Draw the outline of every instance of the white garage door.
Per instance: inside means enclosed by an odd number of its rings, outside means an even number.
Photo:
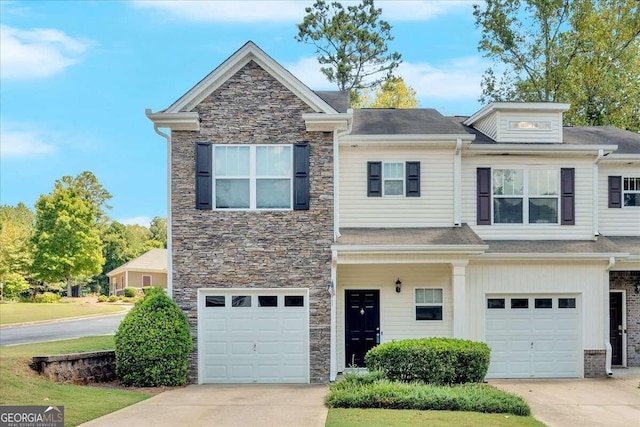
[[[272,290],[235,289],[231,290],[200,290],[198,308],[199,383],[309,383],[309,359],[308,292],[304,290]]]
[[[485,301],[486,317],[486,342],[491,348],[491,360],[488,378],[546,378],[581,377],[580,371],[579,306],[577,296],[557,295],[531,296],[527,295],[487,296]]]

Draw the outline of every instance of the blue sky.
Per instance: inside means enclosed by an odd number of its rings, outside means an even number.
[[[50,192],[56,179],[90,170],[113,196],[109,216],[121,222],[147,224],[153,216],[167,216],[165,140],[156,134],[144,113],[146,107],[155,111],[166,108],[250,39],[315,91],[336,89],[320,74],[312,46],[295,42],[296,27],[313,1],[113,1],[0,1],[0,204],[14,205],[21,201],[32,207],[41,194]],[[479,109],[480,77],[489,64],[476,50],[480,34],[474,25],[471,1],[377,1],[375,6],[383,8],[383,18],[391,23],[395,39],[389,46],[403,55],[403,62],[398,72],[417,92],[421,107],[435,108],[444,114],[470,115]]]

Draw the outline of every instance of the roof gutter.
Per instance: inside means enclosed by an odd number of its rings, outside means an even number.
[[[610,259],[613,257],[625,258],[630,255],[627,253],[486,253],[479,257],[483,259],[516,260],[538,259],[551,260],[559,260],[592,259]]]
[[[483,253],[488,249],[488,245],[347,245],[335,244],[331,246],[331,250],[340,253],[378,253],[382,252],[409,253],[423,252],[428,253],[445,253],[450,254],[455,253],[473,255],[478,255]]]
[[[619,147],[616,145],[604,145],[600,146],[586,145],[549,144],[548,144],[473,144],[469,146],[468,154],[501,154],[505,153],[510,154],[551,153],[553,154],[564,153],[577,154],[575,153],[594,154],[598,154],[601,150],[606,155],[614,152]]]
[[[165,128],[169,128],[173,130],[177,130],[196,131],[200,130],[200,123],[199,114],[196,112],[188,112],[166,113],[164,112],[152,113],[151,109],[146,109],[145,114],[154,124],[154,128],[158,134],[166,138],[167,137],[156,129],[160,127]]]
[[[466,134],[360,134],[345,136],[341,141],[348,142],[355,142],[375,144],[383,144],[391,142],[445,142],[453,144],[457,144],[457,140],[470,141],[474,141],[477,135],[464,133]]]

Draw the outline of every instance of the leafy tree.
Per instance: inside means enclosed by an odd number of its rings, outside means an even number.
[[[29,246],[29,239],[33,228],[34,218],[34,214],[24,203],[19,203],[15,206],[0,206],[0,282],[6,281],[6,275],[13,274],[17,274],[24,278],[28,275],[28,269],[31,262],[31,252]],[[16,279],[12,275],[14,282]]]
[[[126,224],[127,232],[127,238],[129,245],[129,250],[132,258],[137,257],[146,252],[144,246],[145,242],[151,239],[151,233],[148,228],[142,225],[136,224]]]
[[[29,290],[30,286],[29,283],[20,273],[11,272],[4,275],[3,281],[2,294],[2,299],[14,299],[19,297],[23,293]]]
[[[328,3],[322,0],[318,0],[310,7],[305,8],[306,15],[301,23],[297,25],[298,33],[295,40],[315,46],[322,72],[330,82],[335,82],[340,90],[347,90],[351,92],[352,100],[358,101],[358,90],[377,86],[392,76],[394,71],[401,62],[401,55],[397,52],[389,52],[388,43],[394,39],[391,34],[391,25],[380,18],[382,10],[375,7],[373,0],[362,0],[362,3],[344,8],[340,2]]]
[[[149,230],[151,234],[151,239],[158,241],[162,243],[162,247],[167,248],[167,222],[166,218],[156,216],[151,220]]]
[[[636,0],[487,0],[483,6],[474,5],[475,24],[483,31],[478,48],[496,64],[483,75],[481,102],[496,101],[537,101],[570,102],[572,106],[566,117],[569,123],[580,125],[603,125],[610,124],[633,129],[640,129],[640,9]]]
[[[72,279],[79,277],[100,273],[104,260],[99,230],[96,226],[97,213],[95,205],[83,195],[79,189],[71,185],[64,178],[55,182],[53,193],[40,196],[36,203],[36,219],[34,232],[31,240],[33,244],[33,263],[31,268],[36,277],[47,282],[66,281],[67,295],[71,295]]]
[[[95,175],[89,171],[84,171],[75,177],[67,176],[62,177],[61,181],[68,187],[77,190],[82,200],[86,202],[88,207],[94,211],[97,224],[102,225],[109,221],[104,209],[112,209],[106,202],[113,197],[98,181]]]
[[[416,91],[411,87],[406,85],[402,77],[392,77],[383,83],[380,87],[375,90],[374,94],[375,98],[370,104],[366,102],[361,107],[374,108],[385,108],[408,109],[416,108],[418,106],[418,102],[416,98]]]

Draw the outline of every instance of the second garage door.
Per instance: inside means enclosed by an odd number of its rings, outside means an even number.
[[[491,360],[488,378],[546,378],[581,377],[580,369],[579,310],[577,297],[569,295],[543,295],[539,296],[517,295],[498,295],[487,297],[485,301],[486,315],[486,342],[491,348]]]
[[[268,290],[235,289],[231,290],[200,290],[198,309],[199,383],[309,383],[309,361],[308,292],[304,290]]]

